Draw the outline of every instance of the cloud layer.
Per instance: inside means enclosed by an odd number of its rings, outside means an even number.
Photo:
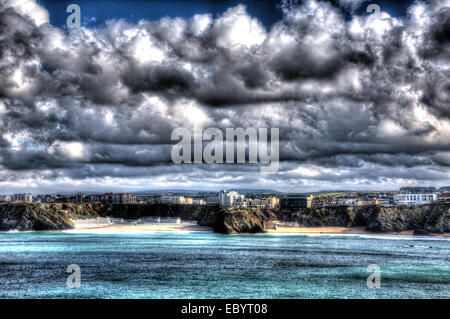
[[[296,191],[341,188],[352,189],[395,188],[407,185],[450,185],[450,1],[416,2],[409,7],[407,18],[394,18],[383,11],[379,17],[354,15],[347,20],[337,8],[326,2],[306,1],[300,6],[284,8],[283,19],[267,30],[256,17],[249,16],[244,5],[232,7],[215,19],[207,14],[194,16],[190,19],[164,18],[153,22],[142,20],[135,24],[120,20],[108,21],[104,27],[63,30],[49,24],[49,13],[33,0],[0,0],[0,192],[17,190],[48,191],[143,189],[166,187],[184,188],[257,187]],[[276,127],[280,128],[280,171],[273,175],[261,175],[258,167],[250,165],[175,165],[170,158],[172,130],[177,127],[190,127],[200,122],[206,127]]]

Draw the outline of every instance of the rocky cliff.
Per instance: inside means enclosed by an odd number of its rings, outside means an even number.
[[[377,232],[397,232],[407,230],[413,230],[418,234],[450,232],[450,206],[440,205],[412,206],[408,207],[382,207],[378,206],[352,207],[307,208],[270,210],[234,210],[212,206],[193,206],[154,204],[148,205],[122,205],[75,203],[33,204],[23,203],[0,204],[0,230],[50,230],[65,229],[73,227],[71,218],[115,217],[129,219],[134,219],[151,216],[170,217],[180,217],[186,220],[195,220],[201,225],[213,227],[216,232],[229,234],[236,233],[251,233],[264,232],[264,223],[276,219],[289,222],[296,222],[303,226],[340,226],[345,227],[364,226],[368,231]]]
[[[174,205],[155,204],[147,205],[121,205],[101,204],[79,203],[54,203],[36,204],[22,203],[8,203],[0,204],[0,230],[53,230],[73,228],[72,219],[78,219],[102,217],[112,217],[128,219],[135,219],[154,216],[159,217],[179,217],[186,220],[196,220],[201,225],[214,227],[216,221],[216,217],[219,211],[218,207]]]
[[[272,211],[266,210],[252,210],[248,209],[244,210],[232,210],[223,208],[218,211],[215,217],[214,225],[214,231],[216,232],[228,234],[245,233],[261,233],[265,232],[264,228],[264,223],[277,218],[276,216]]]
[[[42,207],[37,205],[22,203],[4,204],[0,205],[0,230],[18,230],[22,231],[29,230],[60,230],[73,228],[73,223],[65,215],[53,210],[48,207]]]
[[[367,231],[376,232],[398,232],[406,230],[414,230],[418,233],[437,233],[450,232],[450,207],[443,205],[425,205],[423,206],[412,206],[390,207],[374,206],[352,207],[337,207],[304,209],[282,209],[277,212],[278,218],[283,221],[297,222],[301,225],[306,226],[338,226],[345,227],[364,226]]]

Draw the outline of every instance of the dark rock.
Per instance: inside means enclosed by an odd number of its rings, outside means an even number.
[[[37,230],[56,230],[69,229],[73,227],[73,223],[67,217],[63,212],[55,211],[49,208],[44,208],[39,205],[35,205],[26,203],[13,203],[11,204],[4,204],[0,205],[0,230],[6,231],[7,230],[18,230],[22,231]]]
[[[297,222],[304,226],[316,227],[329,226],[351,227],[355,222],[356,215],[353,207],[339,206],[337,207],[309,208],[283,208],[276,212],[275,212],[279,220],[290,222]]]
[[[268,216],[261,211],[245,210],[231,210],[223,208],[218,212],[214,226],[214,231],[217,232],[226,234],[247,233],[264,233],[264,222],[269,220]]]
[[[413,235],[422,236],[428,236],[432,234],[424,229],[415,229],[413,233]]]

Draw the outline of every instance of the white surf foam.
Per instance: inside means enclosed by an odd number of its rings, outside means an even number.
[[[450,241],[450,237],[438,236],[424,236],[402,235],[394,235],[372,234],[350,234],[328,233],[267,233],[264,235],[283,236],[295,236],[318,237],[355,237],[373,239],[403,240],[423,241],[425,240],[430,241]]]
[[[137,234],[142,234],[163,233],[183,234],[200,233],[212,233],[212,231],[201,231],[197,230],[193,231],[181,230],[141,230],[121,229],[123,230],[115,229],[72,229],[70,230],[63,230],[62,232],[66,233],[77,234],[94,234],[103,235],[122,234],[126,234],[130,235]]]

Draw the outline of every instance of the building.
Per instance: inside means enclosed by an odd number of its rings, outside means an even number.
[[[162,204],[167,204],[176,205],[174,204],[181,205],[192,205],[193,201],[193,198],[183,196],[173,195],[161,195],[158,202]]]
[[[312,201],[312,207],[325,207],[330,206],[330,199],[327,197],[315,197]]]
[[[242,204],[241,204],[240,200],[236,202],[235,206],[240,207],[246,207],[258,209],[271,209],[279,207],[279,198],[275,197],[269,197],[265,198],[245,198]]]
[[[196,205],[206,205],[206,203],[204,199],[194,198],[193,201],[193,203],[191,204]]]
[[[232,207],[234,206],[245,207],[246,205],[244,200],[246,196],[236,193],[238,192],[232,191],[228,191],[224,190],[219,193],[219,205],[222,206]]]
[[[12,197],[9,195],[0,195],[0,202],[10,202],[12,201]]]
[[[265,199],[265,208],[271,208],[269,209],[278,208],[280,205],[280,199],[277,197],[269,197]]]
[[[106,194],[95,195],[91,195],[88,197],[90,202],[97,203],[102,202],[100,203],[121,204],[135,204],[136,202],[136,196],[132,194],[116,193],[104,193]]]
[[[264,199],[256,198],[246,198],[245,201],[245,206],[242,207],[246,207],[258,209],[266,208],[266,202]]]
[[[206,205],[219,205],[219,196],[217,195],[210,195],[206,196]]]
[[[308,196],[288,196],[281,198],[281,199],[280,203],[282,208],[310,208],[312,204],[313,198],[312,194]]]
[[[13,197],[13,201],[22,201],[31,203],[32,201],[32,195],[30,194],[14,194]]]
[[[257,198],[255,199],[246,199],[245,202],[246,202],[245,206],[250,208],[254,208],[258,209],[265,208],[265,204],[266,204],[264,200]]]
[[[410,193],[412,194],[395,194],[394,197],[394,201],[395,205],[418,205],[431,204],[437,201],[437,194],[435,193],[428,193],[414,194]]]
[[[136,199],[135,195],[131,194],[125,194],[121,193],[119,194],[113,194],[112,199],[112,203],[119,204],[132,204],[136,203]]]
[[[444,203],[448,203],[446,204],[450,203],[450,193],[443,193],[438,196],[439,202]]]
[[[366,199],[360,199],[356,201],[356,206],[365,206],[376,205],[377,201],[374,201]]]
[[[150,195],[146,198],[146,202],[149,203],[161,203],[161,197],[164,195],[158,194],[153,194],[155,195]]]
[[[136,197],[136,203],[142,204],[151,203],[152,201],[152,196],[148,195],[138,195],[134,196]]]
[[[356,206],[358,204],[358,200],[355,198],[337,198],[337,205],[340,206]]]
[[[161,195],[159,199],[159,203],[164,204],[177,204],[177,197],[172,195]]]
[[[386,199],[377,198],[377,200],[375,201],[377,201],[376,205],[385,206],[390,206],[391,204],[389,199],[388,198]]]
[[[90,200],[90,196],[85,194],[77,194],[73,196],[71,196],[70,202],[81,203],[85,202],[89,202]]]
[[[55,200],[54,196],[50,195],[39,195],[37,196],[38,200],[39,201],[43,203],[48,203],[55,202]]]

